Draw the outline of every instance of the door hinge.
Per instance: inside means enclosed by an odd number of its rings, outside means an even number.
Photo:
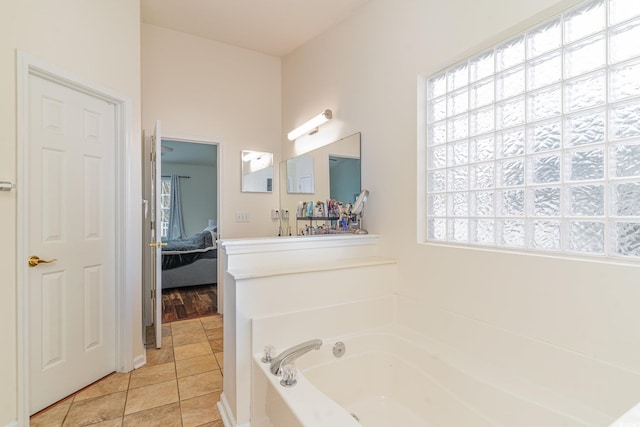
[[[151,152],[150,155],[150,160],[151,162],[155,162],[156,160],[156,152]]]
[[[150,229],[153,230],[155,229],[155,221],[150,221]]]
[[[155,300],[156,294],[156,293],[155,289],[152,289],[151,292],[151,299],[154,300]]]

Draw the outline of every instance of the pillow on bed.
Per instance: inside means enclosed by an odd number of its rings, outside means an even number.
[[[209,234],[211,237],[212,241],[212,245],[216,245],[215,244],[218,238],[217,231],[217,227],[212,228],[214,229],[205,229],[204,234]]]
[[[217,233],[216,233],[212,231],[205,231],[201,234],[203,234],[206,247],[215,247],[217,238]]]
[[[215,243],[218,238],[217,233],[217,229],[218,229],[217,225],[210,225],[204,229],[204,232],[209,232],[211,235],[213,240],[213,244],[215,244]]]

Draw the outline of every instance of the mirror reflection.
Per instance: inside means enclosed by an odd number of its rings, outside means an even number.
[[[315,192],[314,177],[314,157],[310,156],[300,156],[286,160],[287,182],[287,193],[299,193],[312,194]]]
[[[336,200],[342,201],[346,203],[353,203],[359,194],[361,189],[360,168],[360,158],[334,155],[329,155],[329,171],[330,193],[330,198]]]
[[[280,208],[283,215],[288,212],[288,225],[292,230],[293,234],[300,234],[300,230],[306,226],[313,226],[320,225],[323,220],[312,220],[318,223],[309,224],[309,216],[317,216],[315,211],[310,215],[304,214],[305,220],[298,219],[298,210],[301,205],[315,205],[319,202],[326,202],[330,200],[336,200],[344,206],[354,203],[361,190],[361,136],[359,132],[289,160],[280,164]],[[328,216],[331,210],[327,207],[322,216]],[[297,191],[303,189],[312,191]]]
[[[242,192],[272,192],[273,174],[273,153],[246,150],[242,150]]]

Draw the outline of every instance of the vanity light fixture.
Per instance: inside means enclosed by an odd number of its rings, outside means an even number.
[[[295,129],[288,133],[288,139],[292,141],[303,135],[307,133],[313,133],[317,132],[318,127],[326,122],[332,118],[332,110],[326,109],[320,114],[309,120]]]

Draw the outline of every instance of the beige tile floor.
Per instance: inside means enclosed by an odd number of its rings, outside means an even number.
[[[223,361],[222,356],[222,316],[215,315],[206,317],[163,324],[163,341],[161,349],[156,349],[153,342],[147,348],[147,364],[141,368],[125,374],[114,373],[31,417],[31,426],[37,427],[74,426],[125,427],[142,426],[223,427],[216,404],[222,390]]]

